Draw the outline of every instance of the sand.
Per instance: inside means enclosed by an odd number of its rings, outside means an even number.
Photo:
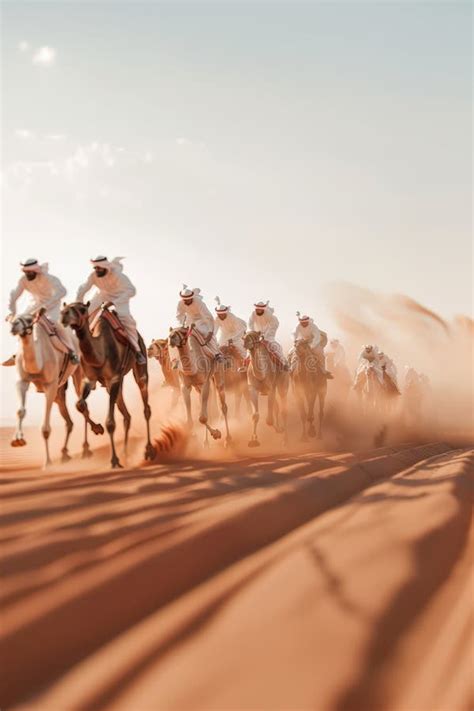
[[[401,443],[358,451],[261,451],[255,458],[236,450],[222,457],[200,456],[111,471],[101,456],[84,465],[79,459],[45,473],[27,460],[6,462],[0,477],[3,497],[0,521],[2,560],[2,677],[1,704],[3,708],[82,710],[98,709],[151,710],[295,709],[457,711],[472,708],[472,541],[471,518],[474,448],[441,441],[430,443]]]

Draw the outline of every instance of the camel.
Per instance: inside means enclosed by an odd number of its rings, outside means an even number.
[[[361,407],[364,414],[371,412],[383,412],[385,403],[385,390],[383,385],[380,381],[374,364],[370,362],[358,376],[356,382],[353,387],[358,396]]]
[[[221,433],[219,429],[213,428],[208,424],[208,407],[211,382],[214,382],[219,398],[226,429],[226,446],[231,442],[227,414],[228,409],[225,395],[224,372],[224,362],[218,362],[203,349],[206,344],[205,339],[195,328],[193,323],[189,328],[185,326],[170,328],[169,345],[178,349],[180,364],[180,377],[184,402],[186,407],[188,426],[192,432],[193,426],[191,407],[191,391],[193,387],[199,394],[201,406],[199,422],[204,425],[206,430],[204,444],[205,448],[209,446],[208,435],[216,440],[221,438]]]
[[[147,350],[148,358],[155,358],[160,364],[164,378],[163,387],[169,387],[172,391],[172,399],[171,406],[173,410],[178,403],[180,390],[180,383],[178,370],[173,367],[169,351],[168,339],[153,339]]]
[[[327,379],[318,365],[309,341],[299,338],[295,343],[294,357],[291,370],[291,377],[302,423],[302,430],[301,441],[307,441],[308,436],[321,438],[324,415],[324,408],[327,389]],[[319,419],[317,432],[314,423],[314,411],[317,397],[319,402]]]
[[[289,373],[275,364],[270,355],[261,333],[256,331],[248,331],[244,337],[244,345],[250,354],[250,362],[247,373],[248,382],[253,412],[252,418],[253,424],[253,431],[251,439],[248,444],[249,447],[261,446],[257,436],[257,428],[259,420],[259,395],[268,396],[267,424],[274,427],[278,433],[283,433],[285,444],[287,440],[287,432],[286,428],[287,414],[287,397],[289,385]],[[280,426],[280,408],[281,404],[282,426]]]
[[[224,372],[225,384],[225,391],[234,393],[235,399],[235,414],[237,418],[240,413],[240,407],[243,396],[248,408],[250,404],[250,398],[246,372],[244,368],[244,360],[230,339],[227,344],[220,347],[222,353],[225,359],[225,368]]]
[[[124,376],[131,370],[142,397],[146,424],[147,440],[144,456],[146,460],[153,460],[157,454],[150,438],[150,424],[151,410],[148,400],[148,377],[147,364],[137,364],[134,352],[120,327],[117,331],[116,325],[120,323],[115,313],[110,311],[111,304],[102,304],[93,336],[89,320],[89,303],[75,302],[68,305],[64,303],[61,315],[62,325],[71,327],[77,336],[81,353],[81,360],[85,376],[80,397],[76,405],[77,409],[84,415],[93,428],[95,423],[91,422],[87,403],[87,399],[92,389],[96,387],[97,382],[106,388],[109,395],[109,408],[106,423],[106,428],[109,435],[111,447],[111,468],[123,468],[117,455],[114,439],[115,425],[115,404],[123,415],[125,436],[125,453],[126,455],[131,418],[124,401],[122,389]],[[145,354],[145,346],[143,340],[139,335],[140,350]]]
[[[20,405],[17,414],[17,428],[10,446],[17,447],[26,446],[23,430],[23,423],[26,413],[26,394],[32,382],[38,391],[45,394],[46,406],[41,430],[45,445],[45,468],[51,464],[49,441],[51,430],[50,419],[53,403],[56,402],[66,425],[66,436],[62,449],[62,463],[71,460],[68,450],[68,441],[73,428],[73,423],[66,404],[66,391],[69,377],[72,377],[76,391],[80,392],[82,373],[81,366],[70,361],[68,354],[59,351],[53,346],[51,336],[41,322],[44,311],[42,308],[36,315],[25,314],[14,318],[11,323],[11,333],[18,337],[19,347],[15,360],[18,376],[16,387]],[[85,437],[83,445],[83,457],[91,456],[87,435],[87,421],[85,427]]]

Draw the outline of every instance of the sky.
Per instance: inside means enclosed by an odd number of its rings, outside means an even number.
[[[446,316],[472,311],[472,104],[472,5],[468,2],[178,2],[24,2],[2,2],[2,169],[2,301],[5,313],[8,294],[19,276],[18,261],[31,256],[49,263],[51,272],[62,278],[71,300],[90,270],[89,259],[100,253],[125,257],[125,270],[139,289],[131,308],[146,339],[164,336],[173,321],[181,283],[200,287],[210,307],[216,294],[238,314],[248,318],[254,300],[270,299],[280,319],[283,339],[294,329],[296,309],[308,311],[330,334],[335,328],[325,295],[325,285],[338,280],[389,293],[404,293]],[[3,358],[15,347],[6,325],[2,329]]]

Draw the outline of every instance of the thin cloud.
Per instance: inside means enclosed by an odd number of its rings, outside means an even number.
[[[25,40],[23,40],[19,42],[18,46],[18,50],[21,52],[28,52],[30,48],[30,47],[29,43]]]
[[[45,66],[51,66],[55,62],[57,54],[56,49],[46,46],[45,46],[38,49],[33,56],[32,62],[35,64]]]
[[[34,134],[29,130],[25,129],[16,129],[15,131],[15,135],[19,138],[27,140],[28,139],[32,138]]]

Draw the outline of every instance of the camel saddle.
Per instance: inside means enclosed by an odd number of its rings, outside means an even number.
[[[131,345],[126,332],[115,310],[111,310],[109,306],[103,305],[96,313],[92,314],[90,329],[93,336],[96,335],[98,325],[101,319],[103,319],[108,322],[112,329],[115,337],[118,341],[124,345]]]

